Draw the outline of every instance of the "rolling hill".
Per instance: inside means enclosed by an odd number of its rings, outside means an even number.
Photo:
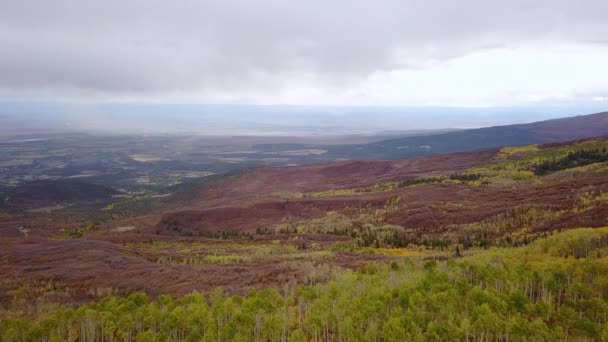
[[[174,329],[157,329],[181,320],[163,317],[186,317],[185,310],[196,308],[210,328],[224,321],[241,322],[244,313],[270,323],[279,315],[256,306],[266,308],[279,303],[278,313],[302,311],[303,317],[323,317],[308,325],[309,319],[288,318],[290,333],[304,341],[313,336],[318,322],[338,342],[337,330],[328,325],[332,320],[323,315],[344,315],[350,312],[367,312],[351,302],[381,303],[377,311],[389,317],[406,312],[399,322],[421,322],[419,327],[410,327],[395,340],[411,340],[405,332],[448,341],[450,335],[466,341],[469,328],[483,339],[491,331],[498,336],[526,336],[527,331],[539,332],[548,340],[592,340],[604,330],[608,240],[608,202],[608,137],[565,142],[489,149],[391,161],[349,161],[289,167],[253,169],[216,177],[159,200],[171,205],[158,205],[144,214],[125,210],[137,206],[138,199],[122,200],[101,209],[109,220],[97,225],[69,210],[70,227],[37,213],[28,214],[26,225],[16,216],[5,215],[0,237],[0,275],[0,332],[5,340],[26,341],[58,336],[60,341],[92,331],[99,336],[113,336],[122,332],[130,336],[167,336],[175,331],[196,341],[200,319]],[[433,325],[449,298],[452,313],[443,323],[453,329],[437,335]],[[238,340],[227,326],[216,329],[228,340]],[[135,307],[138,313],[156,313],[152,319],[130,314]],[[207,315],[231,308],[230,317]],[[583,305],[593,308],[580,315],[574,311]],[[373,324],[388,329],[386,317]],[[332,298],[343,298],[341,305],[332,306]],[[494,320],[488,329],[484,324],[489,316]],[[496,325],[502,321],[509,321],[508,326]],[[117,325],[115,321],[138,324]],[[367,323],[376,313],[364,318]],[[450,319],[457,313],[462,319]]]
[[[282,146],[282,144],[268,144],[255,146],[259,149],[271,151],[289,148],[294,150],[315,148],[328,151],[324,154],[317,157],[316,161],[326,161],[344,159],[400,159],[447,153],[473,151],[504,146],[519,146],[589,138],[608,135],[608,112],[599,113],[537,122],[526,124],[520,124],[453,131],[436,134],[432,134],[395,138],[364,144],[334,145],[330,146],[320,145],[298,145]]]
[[[601,213],[608,208],[602,202],[582,214],[576,210],[584,196],[598,196],[608,189],[608,180],[605,173],[607,140],[603,138],[564,143],[498,148],[475,152],[457,153],[393,161],[352,161],[283,168],[261,168],[228,177],[202,187],[189,207],[184,210],[164,214],[150,231],[160,234],[198,236],[212,236],[228,232],[254,233],[261,230],[280,231],[304,230],[313,233],[341,232],[352,236],[354,227],[359,227],[360,231],[370,229],[413,238],[422,236],[429,241],[433,239],[459,241],[470,233],[469,228],[475,226],[485,227],[487,222],[510,216],[541,215],[528,227],[531,232],[558,227],[566,228],[580,224],[588,226],[608,224],[608,220]],[[500,231],[481,235],[503,238],[515,231],[506,228]]]
[[[396,159],[455,152],[472,151],[503,146],[519,146],[533,144],[538,144],[608,135],[608,111],[595,114],[543,121],[533,123],[491,127],[451,132],[433,135],[398,138],[363,145],[328,147],[328,155],[336,158],[340,157],[352,159]]]

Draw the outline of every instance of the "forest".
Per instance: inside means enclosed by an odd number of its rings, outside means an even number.
[[[289,288],[271,288],[251,291],[245,295],[226,294],[220,287],[209,293],[194,292],[179,299],[169,295],[149,296],[138,291],[126,297],[108,297],[98,302],[74,307],[60,307],[35,317],[20,317],[18,313],[0,322],[0,341],[19,341],[454,341],[596,341],[608,339],[608,228],[582,228],[550,234],[522,247],[500,247],[471,251],[462,257],[438,258],[397,258],[389,263],[371,263],[355,271],[342,270],[334,273],[328,282]]]
[[[608,152],[605,147],[601,149],[579,150],[568,153],[567,155],[559,159],[543,161],[534,167],[534,173],[538,175],[545,175],[554,172],[575,167],[588,165],[596,163],[608,161]]]

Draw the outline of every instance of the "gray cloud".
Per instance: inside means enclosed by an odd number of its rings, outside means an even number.
[[[130,94],[156,95],[170,92],[261,91],[283,88],[302,75],[316,79],[321,84],[337,84],[367,77],[372,73],[405,68],[416,68],[487,48],[520,44],[551,44],[557,42],[580,42],[603,41],[608,35],[608,26],[605,22],[608,2],[603,0],[574,1],[566,0],[522,0],[500,1],[475,0],[445,1],[388,0],[384,1],[326,0],[295,1],[273,0],[178,1],[132,0],[88,1],[84,0],[20,1],[0,0],[0,88],[13,92],[60,91],[65,93]]]

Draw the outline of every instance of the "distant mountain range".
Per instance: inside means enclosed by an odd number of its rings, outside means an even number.
[[[454,131],[438,134],[403,137],[364,144],[352,145],[324,146],[323,149],[329,151],[322,157],[332,160],[343,158],[348,159],[400,159],[445,153],[473,151],[503,146],[513,146],[548,143],[569,140],[582,139],[608,135],[608,112],[536,122],[527,124],[520,124]]]

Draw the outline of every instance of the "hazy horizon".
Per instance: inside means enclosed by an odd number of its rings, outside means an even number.
[[[321,106],[186,104],[32,102],[0,102],[0,122],[5,127],[3,133],[17,133],[21,131],[35,130],[51,132],[60,131],[115,133],[147,133],[151,134],[174,133],[188,133],[210,135],[290,135],[313,136],[359,134],[365,135],[414,131],[475,128],[532,122],[594,113],[606,110],[601,104],[576,106],[461,108],[457,107]]]

